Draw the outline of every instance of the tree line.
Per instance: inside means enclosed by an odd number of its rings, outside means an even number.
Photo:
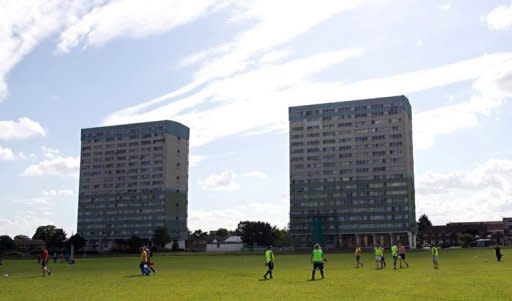
[[[223,240],[232,235],[240,236],[243,243],[249,246],[264,246],[273,245],[279,247],[291,246],[287,229],[280,229],[266,222],[256,221],[240,221],[236,229],[231,231],[224,228],[219,228],[215,233],[213,239]],[[7,235],[0,236],[0,254],[5,254],[11,252],[16,251],[16,240],[41,240],[50,251],[60,251],[64,249],[68,249],[73,245],[76,251],[80,250],[86,245],[86,240],[77,233],[69,237],[64,230],[53,225],[42,225],[37,228],[34,234],[31,238],[25,235],[17,235],[13,238]],[[166,227],[159,227],[155,229],[151,239],[144,239],[136,235],[132,235],[129,239],[115,239],[116,245],[129,250],[135,250],[144,244],[149,244],[158,249],[163,249],[165,245],[172,242],[172,250],[178,250],[178,242],[172,239]],[[197,230],[188,234],[193,235],[200,236],[208,233]],[[17,250],[20,251],[28,251],[26,250]]]

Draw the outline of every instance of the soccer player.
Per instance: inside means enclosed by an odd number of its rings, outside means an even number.
[[[154,268],[155,264],[152,260],[152,253],[153,253],[149,248],[145,246],[145,248],[147,255],[147,263],[148,267],[155,275],[156,271]]]
[[[362,249],[360,245],[358,244],[357,243],[354,254],[356,259],[356,268],[363,267],[363,263],[360,260],[362,253]]]
[[[381,264],[382,268],[386,268],[386,264],[384,254],[385,249],[381,246],[379,246],[381,259]]]
[[[409,266],[406,260],[406,249],[404,245],[400,244],[399,245],[399,252],[400,264],[400,268],[402,268],[402,262],[405,263],[407,269]]]
[[[270,279],[273,279],[272,270],[273,272],[274,264],[274,257],[272,249],[272,246],[270,245],[265,252],[265,265],[267,268],[267,270],[265,274],[263,276],[265,281],[266,280],[268,275]]]
[[[148,254],[145,247],[143,245],[140,249],[140,263],[139,268],[140,266],[141,273],[144,277],[145,274],[146,276],[150,274],[146,270],[145,266],[147,266],[148,260]]]
[[[51,274],[51,272],[48,267],[48,263],[50,258],[49,255],[48,251],[46,247],[43,247],[40,256],[40,260],[42,272],[42,276],[50,276]]]
[[[381,248],[379,244],[377,244],[374,248],[375,257],[376,263],[376,268],[377,270],[382,269],[382,253]]]
[[[496,257],[498,262],[501,262],[501,259],[503,255],[502,256],[501,249],[497,243],[495,246],[495,251]]]
[[[397,268],[398,254],[399,249],[398,246],[395,245],[397,244],[393,244],[391,248],[391,251],[393,259],[393,267],[396,271]]]
[[[322,279],[324,279],[324,270],[323,272],[324,266],[324,262],[328,262],[319,244],[317,242],[317,245],[316,243],[312,252],[311,261],[313,265],[312,275],[311,280],[315,280],[315,273],[317,269],[319,269],[321,274]]]
[[[434,269],[438,269],[439,250],[438,250],[437,246],[433,245],[431,245],[432,251],[432,255],[433,265]]]

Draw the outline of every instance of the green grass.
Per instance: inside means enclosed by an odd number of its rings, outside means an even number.
[[[440,251],[440,270],[432,270],[430,251],[409,252],[408,257],[410,268],[396,271],[389,267],[393,263],[387,252],[387,270],[376,271],[371,253],[363,255],[364,268],[355,270],[353,254],[327,254],[326,280],[309,281],[311,267],[308,254],[281,255],[277,253],[273,281],[259,281],[264,272],[263,255],[208,255],[154,256],[158,272],[155,276],[143,277],[138,275],[138,256],[124,257],[79,259],[75,265],[50,264],[53,274],[49,277],[42,278],[36,260],[5,260],[0,269],[1,275],[8,272],[9,278],[0,278],[0,300],[143,300],[346,300],[512,300],[512,287],[510,283],[512,272],[512,250],[504,249],[504,263],[496,263],[493,249],[456,249]]]

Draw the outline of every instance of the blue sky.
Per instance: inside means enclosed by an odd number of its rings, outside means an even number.
[[[417,216],[426,212],[435,223],[474,220],[493,220],[512,215],[512,142],[507,138],[512,125],[512,1],[421,1],[407,0],[287,1],[185,0],[153,1],[24,1],[0,0],[0,233],[32,235],[38,224],[55,224],[70,233],[76,230],[80,128],[170,118],[191,127],[189,198],[189,229],[213,230],[220,227],[235,228],[240,220],[264,220],[281,227],[288,224],[288,135],[287,110],[289,106],[402,94],[408,96],[413,108]]]

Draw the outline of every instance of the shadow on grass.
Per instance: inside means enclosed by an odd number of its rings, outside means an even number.
[[[128,275],[125,277],[130,278],[138,277],[142,277],[145,275],[137,274],[131,274],[133,275]]]

